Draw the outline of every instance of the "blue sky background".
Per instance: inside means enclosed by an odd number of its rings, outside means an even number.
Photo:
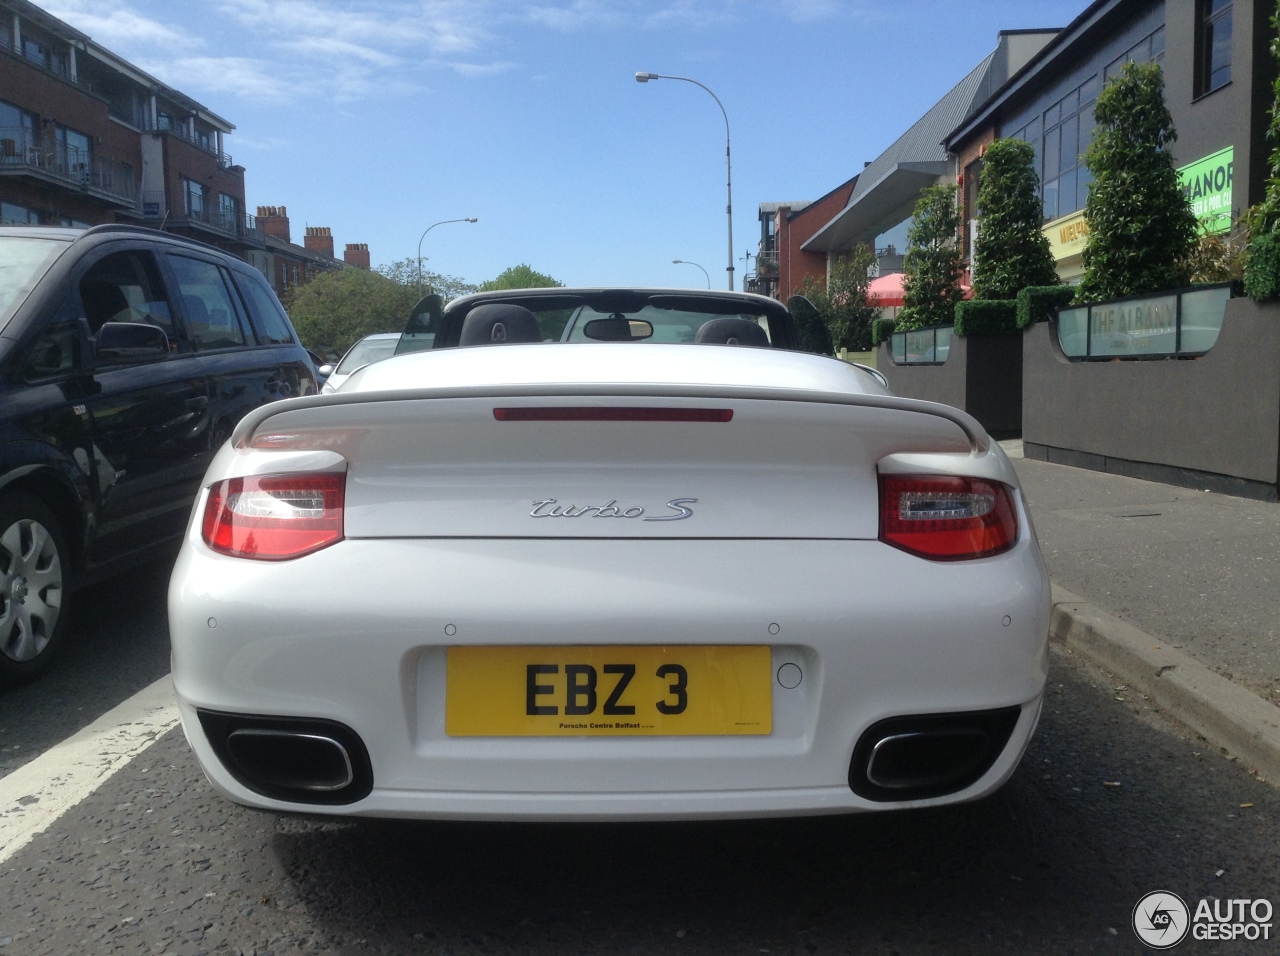
[[[368,242],[374,266],[414,256],[422,230],[440,220],[476,216],[479,223],[441,225],[422,244],[427,268],[479,283],[522,261],[570,285],[704,286],[703,274],[675,258],[702,264],[716,289],[726,286],[724,121],[713,99],[691,83],[635,83],[636,70],[689,76],[714,90],[728,114],[732,139],[735,267],[740,288],[744,252],[757,250],[759,202],[817,199],[877,156],[995,47],[999,30],[1065,26],[1088,5],[1085,0],[511,0],[38,0],[42,7],[236,125],[224,147],[246,170],[247,206],[287,205],[295,243],[308,225],[331,226],[339,257],[346,242]]]

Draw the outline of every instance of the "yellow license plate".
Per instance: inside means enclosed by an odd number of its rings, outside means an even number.
[[[647,736],[670,735],[768,735],[771,731],[771,652],[768,646],[454,646],[447,649],[446,731],[449,736]]]

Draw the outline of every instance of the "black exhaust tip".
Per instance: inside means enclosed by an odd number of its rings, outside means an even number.
[[[850,767],[849,786],[860,797],[878,802],[895,802],[942,796],[960,791],[973,784],[989,770],[1008,742],[1021,711],[1019,706],[996,710],[894,717],[877,722],[864,733],[855,748]]]
[[[357,802],[372,791],[372,769],[366,748],[355,731],[335,721],[313,718],[290,718],[198,711],[200,723],[219,760],[238,782],[258,794],[283,801],[321,805],[341,805]]]

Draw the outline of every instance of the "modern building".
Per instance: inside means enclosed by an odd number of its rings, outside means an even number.
[[[1091,174],[1083,159],[1094,130],[1093,106],[1103,85],[1129,61],[1154,61],[1162,64],[1166,99],[1178,137],[1170,148],[1206,232],[1225,232],[1264,194],[1270,145],[1265,138],[1276,66],[1268,50],[1275,4],[1269,0],[1170,0],[1096,0],[1029,61],[1023,69],[944,138],[963,180],[964,221],[977,218],[976,193],[985,145],[997,137],[1016,137],[1034,145],[1044,207],[1045,229],[1063,281],[1078,281],[1083,273],[1082,254],[1089,232],[1084,210]]]
[[[226,152],[226,139],[236,127],[190,97],[151,76],[27,0],[0,0],[0,223],[81,226],[115,222],[139,223],[211,243],[253,263],[270,278],[278,293],[322,269],[344,267],[344,261],[334,258],[331,237],[318,248],[291,244],[286,217],[282,237],[245,212],[245,169]]]
[[[1000,31],[996,48],[877,158],[864,166],[843,206],[799,245],[804,252],[835,259],[857,245],[876,246],[877,240],[911,218],[920,191],[939,182],[954,181],[957,173],[956,161],[943,142],[948,133],[979,110],[1057,35],[1058,29]]]

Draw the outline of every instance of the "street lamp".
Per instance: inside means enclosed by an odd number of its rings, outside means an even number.
[[[417,257],[417,273],[419,298],[421,299],[423,294],[422,271],[422,261],[421,250],[422,242],[428,232],[432,229],[439,225],[448,223],[463,222],[474,223],[478,221],[476,217],[469,217],[465,218],[446,220],[434,223],[423,232],[418,244]]]
[[[675,259],[672,260],[673,264],[687,264],[692,265],[700,269],[706,277],[707,281],[707,289],[711,288],[709,276],[705,268],[697,263],[685,260]]]
[[[733,253],[732,220],[731,167],[729,124],[726,111],[718,97],[707,87],[699,81],[685,77],[658,74],[649,72],[635,72],[635,80],[640,83],[646,83],[651,80],[670,79],[693,83],[711,95],[719,107],[724,117],[726,129],[727,204],[726,209],[728,221],[728,256],[727,261],[728,287],[731,292],[734,288],[734,260]]]

